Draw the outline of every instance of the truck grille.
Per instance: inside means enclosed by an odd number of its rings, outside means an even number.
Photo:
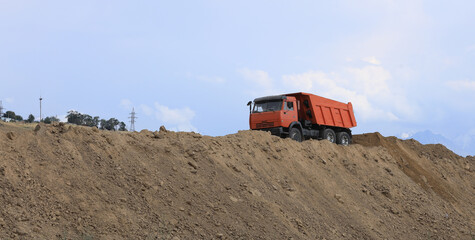
[[[264,121],[260,123],[257,123],[256,126],[258,128],[265,128],[272,127],[274,126],[274,122],[268,122]]]

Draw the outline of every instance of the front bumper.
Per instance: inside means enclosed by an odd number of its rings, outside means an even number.
[[[273,128],[269,128],[255,129],[258,130],[263,131],[267,131],[271,133],[273,135],[281,137],[289,133],[285,132],[283,127],[271,127]]]

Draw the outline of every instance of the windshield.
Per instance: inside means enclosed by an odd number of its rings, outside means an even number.
[[[282,100],[275,100],[277,101],[258,102],[257,102],[254,104],[253,113],[267,112],[274,111],[280,111],[282,108]]]

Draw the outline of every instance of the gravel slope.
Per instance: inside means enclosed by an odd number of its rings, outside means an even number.
[[[3,123],[0,128],[0,239],[291,239],[473,239],[475,230],[475,185],[473,157],[462,158],[441,145],[421,145],[417,141],[383,137],[378,133],[354,136],[355,144],[345,147],[322,141],[309,140],[302,143],[276,137],[260,131],[245,131],[221,137],[202,136],[194,133],[178,133],[162,130],[158,132],[143,131],[138,133],[100,131],[96,129],[62,124],[29,126]]]

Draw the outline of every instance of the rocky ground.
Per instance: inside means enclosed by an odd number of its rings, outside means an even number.
[[[475,235],[475,194],[474,157],[462,158],[441,145],[422,145],[416,141],[382,137],[378,132],[354,136],[354,144],[346,147],[323,141],[310,140],[300,143],[287,139],[282,139],[261,131],[245,131],[221,137],[204,136],[194,133],[179,133],[162,130],[157,132],[143,131],[139,133],[102,131],[97,129],[62,124],[46,125],[0,124],[0,239],[473,239]]]

